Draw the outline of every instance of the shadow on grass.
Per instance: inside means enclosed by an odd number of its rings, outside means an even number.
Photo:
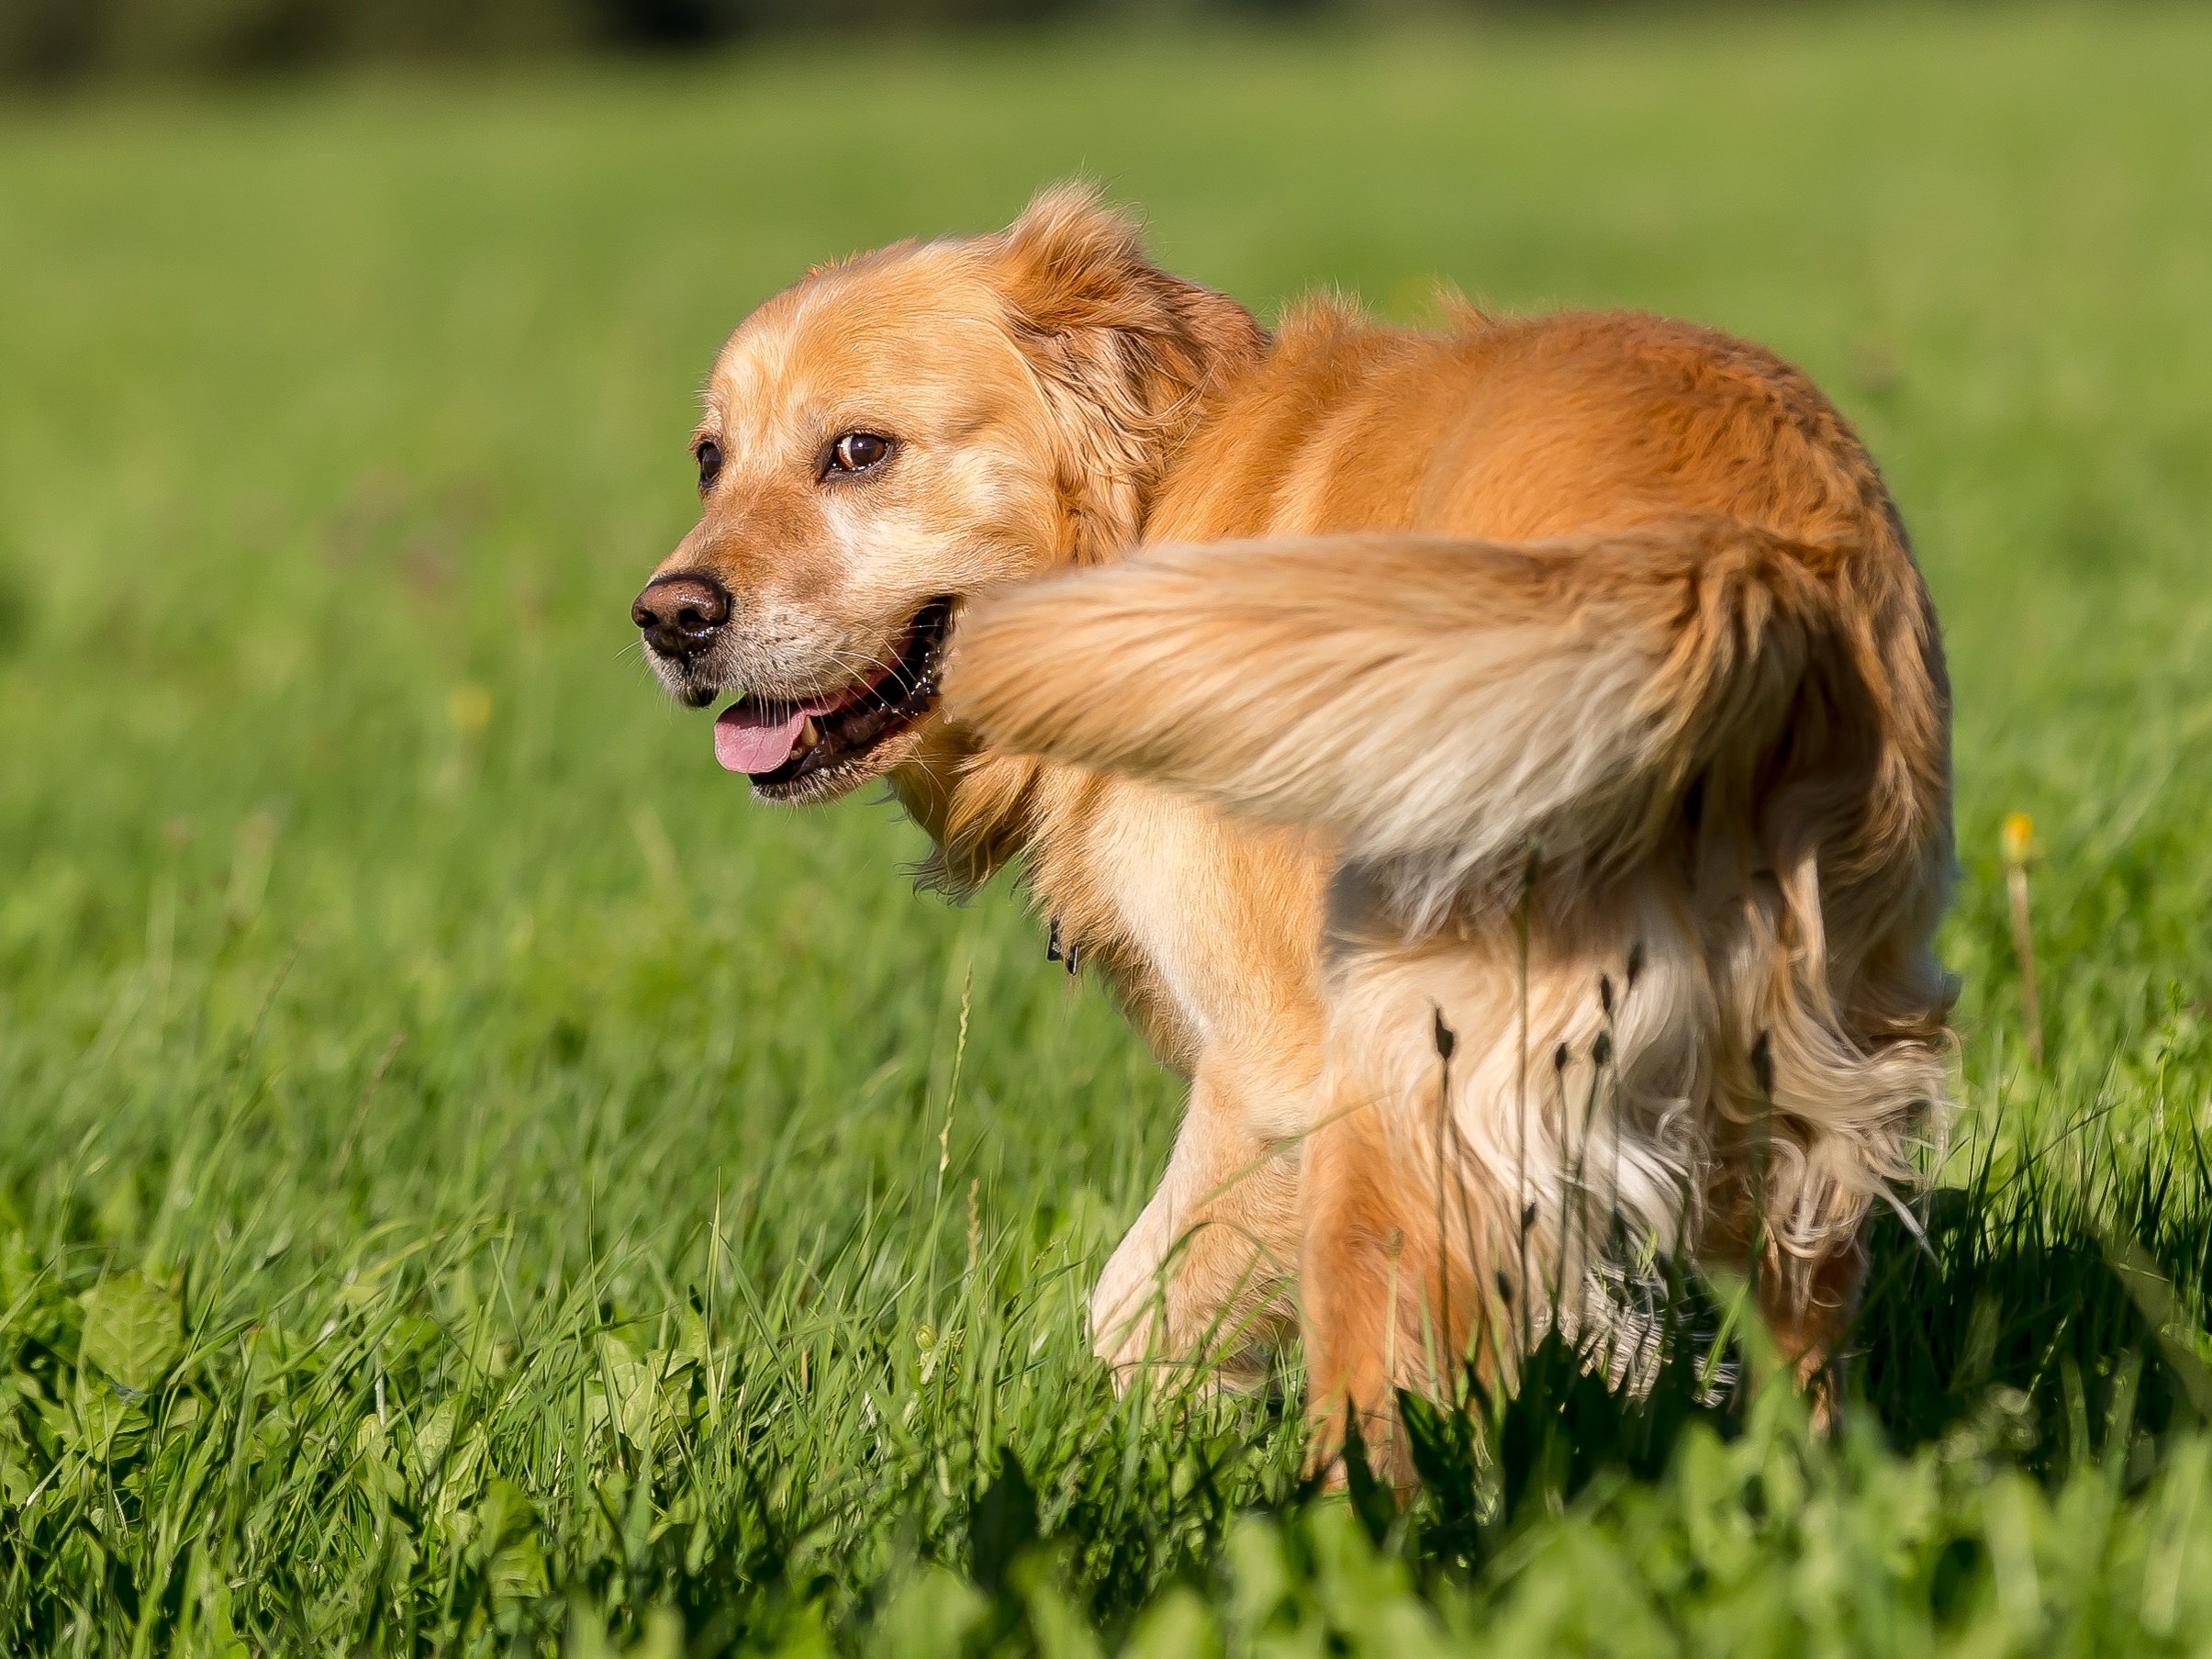
[[[1933,1440],[1991,1400],[1995,1390],[2021,1419],[2021,1461],[2042,1474],[2062,1474],[2072,1463],[2104,1454],[2104,1427],[2129,1392],[2131,1429],[2160,1437],[2203,1416],[2206,1396],[2205,1286],[2212,1259],[2212,1188],[2202,1146],[2193,1140],[2128,1165],[2104,1156],[2061,1174],[2048,1150],[2000,1183],[1984,1167],[1963,1187],[1940,1189],[1927,1208],[1925,1247],[1893,1216],[1876,1226],[1868,1295],[1853,1332],[1854,1389],[1901,1448]]]
[[[1965,1427],[2049,1482],[2117,1455],[2126,1485],[2150,1478],[2166,1436],[2212,1418],[2205,1295],[2212,1255],[2212,1175],[2195,1140],[2128,1163],[2113,1153],[2086,1154],[2061,1173],[2049,1150],[2000,1180],[1985,1163],[1968,1183],[1932,1194],[1919,1235],[1898,1215],[1882,1215],[1872,1230],[1868,1289],[1847,1345],[1846,1414],[1870,1418],[1894,1449],[1907,1452]],[[1683,1283],[1669,1300],[1650,1387],[1642,1393],[1610,1386],[1600,1368],[1554,1333],[1535,1346],[1514,1393],[1494,1395],[1470,1384],[1457,1408],[1402,1396],[1402,1407],[1423,1488],[1402,1541],[1431,1566],[1473,1568],[1527,1519],[1559,1512],[1602,1479],[1655,1480],[1663,1474],[1685,1429],[1701,1423],[1726,1440],[1742,1430],[1751,1389],[1740,1342],[1716,1356],[1714,1333],[1727,1328],[1724,1309],[1704,1284]],[[1360,1464],[1350,1469],[1350,1501],[1378,1545],[1400,1518],[1395,1496]]]

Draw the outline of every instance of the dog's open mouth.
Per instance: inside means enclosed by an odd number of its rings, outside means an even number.
[[[891,662],[833,694],[802,701],[766,701],[745,694],[717,716],[714,732],[717,758],[725,769],[745,774],[759,792],[770,796],[809,793],[841,771],[860,769],[867,755],[925,714],[936,697],[939,670],[952,616],[952,600],[939,599],[923,607],[907,629]]]

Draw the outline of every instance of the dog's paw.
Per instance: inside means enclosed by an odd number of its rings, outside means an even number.
[[[1166,1357],[1167,1334],[1164,1291],[1157,1283],[1140,1281],[1129,1286],[1112,1283],[1110,1273],[1101,1279],[1090,1304],[1090,1325],[1094,1355],[1111,1368],[1117,1393],[1124,1392],[1147,1364]]]

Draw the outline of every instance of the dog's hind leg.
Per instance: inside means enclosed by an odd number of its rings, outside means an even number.
[[[1387,1104],[1359,1084],[1340,1082],[1306,1151],[1306,1222],[1299,1286],[1313,1443],[1310,1466],[1334,1483],[1344,1479],[1342,1458],[1347,1418],[1355,1417],[1370,1463],[1386,1481],[1409,1488],[1416,1478],[1398,1420],[1397,1393],[1402,1389],[1441,1399],[1456,1398],[1468,1363],[1486,1384],[1496,1382],[1499,1368],[1498,1334],[1503,1310],[1494,1294],[1507,1283],[1493,1272],[1502,1200],[1452,1160],[1443,1177],[1451,1183],[1439,1205],[1437,1160],[1405,1138],[1394,1148]]]
[[[1828,1255],[1796,1274],[1762,1273],[1761,1306],[1783,1361],[1790,1365],[1799,1386],[1808,1394],[1815,1425],[1824,1430],[1840,1428],[1844,1377],[1842,1346],[1859,1305],[1868,1271],[1863,1229]]]
[[[1863,1227],[1834,1242],[1824,1253],[1809,1260],[1786,1253],[1771,1237],[1764,1240],[1757,1266],[1756,1303],[1779,1357],[1808,1398],[1815,1425],[1825,1429],[1839,1427],[1842,1408],[1843,1348],[1864,1291],[1868,1264]],[[1750,1252],[1748,1220],[1738,1207],[1712,1217],[1699,1244],[1703,1262],[1737,1276],[1744,1272]]]
[[[1416,1266],[1407,1261],[1406,1239],[1388,1152],[1371,1112],[1354,1109],[1318,1127],[1307,1149],[1306,1220],[1299,1284],[1313,1469],[1337,1484],[1344,1476],[1341,1462],[1348,1418],[1357,1418],[1362,1441],[1399,1483],[1404,1485],[1395,1441],[1396,1339],[1401,1328],[1400,1304],[1419,1305],[1424,1295]]]

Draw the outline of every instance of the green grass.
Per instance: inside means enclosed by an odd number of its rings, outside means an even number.
[[[2124,9],[1621,21],[1383,38],[1086,39],[893,56],[836,46],[669,73],[325,86],[0,111],[0,1651],[157,1653],[575,1651],[1150,1653],[2184,1652],[2212,1630],[2212,1444],[2201,1422],[2212,1201],[2198,1148],[2212,1085],[2212,125],[2202,117],[2212,17]],[[685,439],[709,353],[743,310],[817,259],[896,236],[998,224],[1042,181],[1084,170],[1149,209],[1163,258],[1261,307],[1330,282],[1405,312],[1438,274],[1496,303],[1631,302],[1764,337],[1832,387],[1890,474],[1946,620],[1957,687],[1962,881],[1944,954],[1961,976],[1961,1139],[1923,1250],[1885,1234],[1847,1435],[1813,1440],[1786,1390],[1713,1411],[1597,1398],[1558,1366],[1524,1399],[1431,1427],[1436,1487],[1408,1512],[1307,1494],[1295,1411],[1263,1400],[1112,1396],[1080,1334],[1089,1278],[1157,1175],[1179,1098],[1091,985],[1067,982],[1003,889],[955,912],[908,887],[918,835],[879,804],[790,818],[750,805],[635,660],[626,600],[691,515]],[[1995,827],[2030,811],[2049,1063],[2025,1065]]]

